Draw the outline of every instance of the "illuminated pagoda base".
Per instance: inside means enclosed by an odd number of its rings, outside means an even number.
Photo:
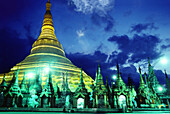
[[[46,12],[44,16],[43,24],[41,29],[41,33],[37,40],[34,43],[31,50],[31,54],[27,56],[24,60],[13,67],[9,73],[5,73],[5,76],[7,84],[9,84],[13,77],[14,72],[16,72],[18,68],[20,70],[18,77],[19,83],[20,84],[23,78],[25,72],[26,78],[25,76],[26,82],[27,84],[30,80],[30,82],[34,82],[36,78],[36,74],[39,73],[39,77],[42,82],[42,87],[44,87],[46,80],[48,76],[48,70],[50,70],[52,75],[53,86],[54,86],[58,85],[61,90],[62,88],[62,80],[66,73],[67,71],[68,77],[68,81],[70,89],[74,92],[78,85],[80,78],[80,68],[79,68],[72,64],[72,63],[69,59],[65,57],[65,53],[62,46],[59,41],[58,41],[54,32],[53,22],[51,12],[51,3],[48,1],[46,4]],[[86,87],[89,91],[91,91],[90,86],[93,79],[84,72],[83,71],[84,80]],[[1,74],[0,77],[1,83],[4,74]],[[30,75],[34,75],[31,78]]]

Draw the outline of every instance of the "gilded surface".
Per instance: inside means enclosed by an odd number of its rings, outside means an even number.
[[[53,22],[51,12],[51,3],[47,1],[46,6],[46,12],[44,16],[43,24],[41,29],[41,33],[37,40],[36,40],[32,46],[31,53],[24,60],[13,67],[9,73],[6,73],[5,79],[6,79],[7,84],[9,84],[12,78],[13,73],[18,69],[20,70],[18,77],[19,85],[23,79],[24,74],[25,72],[25,78],[27,85],[30,81],[31,85],[35,80],[36,72],[39,72],[40,77],[41,81],[41,85],[44,86],[46,82],[46,80],[48,76],[48,72],[44,70],[49,67],[50,64],[50,70],[52,74],[52,80],[54,89],[57,83],[60,89],[61,89],[63,74],[64,76],[67,71],[68,75],[68,84],[71,90],[72,91],[76,91],[75,90],[78,86],[78,85],[80,78],[80,68],[79,68],[72,64],[72,63],[69,59],[65,57],[65,53],[62,46],[59,41],[58,41],[54,32]],[[83,71],[83,76],[84,82],[88,91],[91,91],[90,86],[93,79],[89,76]],[[4,74],[0,74],[0,83],[2,82]],[[31,74],[32,72],[33,77],[29,77],[30,72]]]

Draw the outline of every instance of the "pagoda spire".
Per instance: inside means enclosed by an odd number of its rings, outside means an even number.
[[[165,69],[164,72],[165,70],[165,76],[167,80],[168,78],[168,76]]]
[[[148,86],[148,81],[146,71],[144,74],[145,81],[147,86]]]
[[[47,83],[52,83],[52,79],[51,74],[52,76],[51,71],[52,70],[49,70],[48,76],[47,79]],[[51,68],[50,63],[48,68],[51,69],[49,68]]]
[[[56,84],[56,93],[59,93],[60,91],[60,87],[59,89],[58,84]]]
[[[18,86],[18,79],[19,69],[17,69],[17,72],[14,84],[12,85],[14,86]]]
[[[110,88],[108,80],[108,76],[106,76],[106,87],[109,93],[110,91],[111,93],[111,88]]]
[[[101,68],[99,63],[98,68],[98,74],[96,78],[97,78],[96,81],[95,87],[95,91],[102,90],[103,91],[107,91],[106,86],[105,86],[103,81],[103,77],[101,73]]]
[[[148,64],[149,64],[148,68],[149,72],[148,70],[149,73],[148,76],[149,74],[148,79],[148,84],[150,88],[151,86],[156,93],[158,92],[157,88],[159,85],[159,83],[155,74],[153,67],[151,66],[149,58],[148,59]]]
[[[62,87],[62,91],[65,91],[65,82],[64,73],[62,73],[63,79]]]
[[[80,81],[80,85],[85,85],[83,79],[83,77],[82,68],[81,68]]]
[[[23,79],[21,84],[26,84],[25,77],[25,71],[24,74]]]
[[[103,77],[101,73],[101,67],[99,63],[98,68],[98,73],[97,84],[98,82],[103,85],[104,84],[103,79]]]
[[[144,85],[143,84],[145,85],[141,72],[141,68],[139,67],[140,80],[140,85]]]
[[[148,58],[148,62],[149,66],[151,66],[149,56]]]
[[[18,79],[19,69],[17,69],[17,72],[16,77],[13,84],[12,83],[7,93],[6,94],[10,93],[9,94],[17,95],[21,93],[20,88],[18,84]]]
[[[51,10],[51,4],[49,0],[48,0],[46,4],[46,12],[44,16],[43,26],[48,26],[46,25],[51,26],[53,27],[53,24]],[[50,23],[49,24],[49,22],[50,22]],[[43,29],[43,28],[42,27],[42,29]],[[53,29],[54,31],[54,28]]]
[[[33,88],[31,87],[35,88],[36,92],[38,95],[42,92],[42,88],[40,78],[40,72],[38,72],[38,68],[36,68],[36,76],[35,83],[32,85],[31,85],[29,89]]]
[[[116,80],[122,80],[123,82],[121,75],[120,77],[119,65],[117,62],[117,77],[118,79]]]
[[[48,52],[41,47],[45,47],[49,49],[51,53],[57,53],[57,54],[65,57],[65,51],[64,53],[63,48],[62,46],[58,40],[56,36],[54,31],[55,31],[54,27],[53,22],[51,11],[51,2],[48,0],[46,4],[46,11],[44,16],[43,25],[42,23],[41,33],[37,40],[36,40],[32,46],[31,54],[40,53],[44,53]]]
[[[10,83],[10,85],[13,85],[15,81],[16,76],[15,78],[16,72],[17,71],[14,71],[12,79]]]
[[[24,71],[23,81],[22,79],[21,86],[21,92],[23,93],[27,93],[26,84],[25,77],[25,73]]]
[[[48,97],[50,97],[53,93],[54,95],[54,90],[51,77],[51,72],[50,70],[46,81],[46,85],[44,87],[40,96],[41,98],[44,94]]]
[[[120,78],[119,66],[118,62],[117,65],[117,77]]]
[[[139,89],[138,87],[139,93],[140,94],[144,94],[140,91],[144,91],[145,87],[145,83],[142,76],[141,72],[141,68],[139,67],[140,80]]]
[[[1,84],[0,83],[0,88],[3,87],[1,88],[7,87],[7,85],[5,79],[5,73],[3,79],[3,80]]]
[[[80,78],[80,82],[78,88],[77,86],[76,92],[79,92],[79,90],[85,90],[87,93],[87,88],[86,90],[84,82],[83,79],[82,67],[81,69]]]
[[[119,71],[119,66],[117,62],[117,80],[116,80],[116,83],[115,86],[116,86],[116,88],[120,89],[123,88],[123,89],[126,89],[126,85],[122,79],[122,77],[121,78],[120,71]],[[121,88],[120,88],[121,87]]]
[[[70,92],[70,91],[67,78],[67,72],[66,72],[65,85],[65,90],[66,92]]]

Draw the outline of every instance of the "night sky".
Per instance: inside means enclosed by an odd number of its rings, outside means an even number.
[[[166,69],[168,74],[170,74],[170,61],[166,64],[161,64],[161,59],[164,58],[169,59],[170,57],[170,0],[50,0],[52,4],[52,12],[56,36],[61,44],[62,44],[67,57],[78,67],[82,67],[85,72],[93,78],[94,78],[96,69],[99,63],[101,64],[101,68],[104,79],[107,75],[110,80],[112,75],[116,74],[116,63],[118,62],[120,66],[120,70],[123,79],[127,82],[128,77],[132,78],[133,82],[138,85],[139,79],[138,67],[140,66],[142,70],[142,73],[148,73],[148,66],[147,57],[150,58],[152,66],[154,67],[157,77],[161,84],[165,83],[164,69]],[[45,12],[45,4],[48,0],[3,0],[0,4],[0,44],[0,73],[8,72],[14,65],[20,62],[30,53],[32,44],[39,36]]]

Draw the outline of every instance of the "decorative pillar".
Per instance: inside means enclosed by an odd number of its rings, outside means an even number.
[[[117,100],[115,95],[114,98],[114,108],[117,108]]]
[[[98,107],[98,96],[96,94],[96,107]]]
[[[107,103],[106,96],[105,94],[104,96],[105,108],[107,107]]]

